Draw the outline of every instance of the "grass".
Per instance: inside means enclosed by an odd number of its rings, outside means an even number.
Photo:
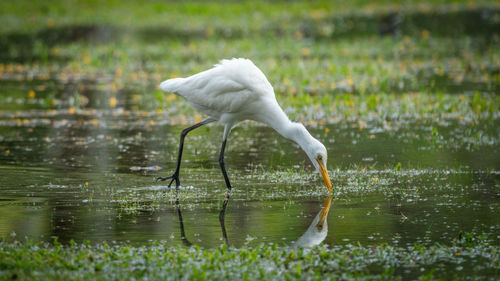
[[[34,3],[25,0],[18,2],[5,2],[0,5],[0,12],[10,15],[1,19],[6,31],[24,29],[35,29],[47,26],[56,27],[69,24],[100,23],[123,25],[130,27],[137,27],[157,25],[169,26],[175,29],[209,29],[212,25],[221,28],[238,28],[250,30],[258,30],[265,27],[270,22],[286,21],[295,24],[293,19],[310,18],[320,19],[329,14],[336,13],[343,15],[356,11],[360,13],[369,14],[398,10],[421,10],[426,11],[430,9],[444,7],[456,10],[464,7],[495,6],[491,1],[465,1],[449,0],[437,2],[432,0],[422,1],[407,1],[400,3],[385,0],[379,1],[375,4],[365,0],[352,1],[348,3],[341,1],[316,1],[312,3],[300,1],[274,1],[270,3],[266,1],[252,1],[224,2],[223,6],[220,1],[192,1],[184,3],[157,1],[150,1],[146,4],[131,0],[123,1],[63,1],[59,0],[50,2]],[[253,21],[253,25],[243,25]],[[184,21],[191,22],[187,27]],[[260,21],[254,21],[256,16]]]
[[[384,169],[380,170],[364,167],[355,169],[337,170],[329,171],[333,180],[335,202],[345,204],[362,201],[367,198],[379,197],[395,206],[408,205],[416,206],[429,200],[434,202],[436,194],[447,194],[447,198],[457,207],[464,205],[460,198],[466,197],[471,193],[477,193],[493,195],[495,187],[488,183],[488,179],[494,181],[496,177],[496,171],[477,171],[466,169],[459,170],[449,169]],[[203,169],[184,169],[188,179],[190,174],[196,174],[196,181],[188,180],[197,187],[187,188],[183,187],[177,191],[173,188],[168,190],[164,184],[159,184],[150,188],[134,188],[135,181],[140,185],[144,185],[144,178],[130,177],[116,178],[112,179],[114,184],[103,182],[90,185],[81,189],[81,196],[90,203],[116,203],[120,211],[130,214],[171,209],[177,199],[184,204],[201,208],[214,207],[227,191],[221,178],[217,184],[213,182],[219,175],[218,171]],[[239,187],[231,191],[231,198],[236,200],[257,201],[298,201],[313,198],[322,199],[328,193],[317,174],[306,170],[292,170],[287,171],[279,170],[270,171],[258,166],[241,178],[235,176],[233,180],[234,185]],[[485,178],[484,182],[477,183],[477,177]],[[490,208],[497,209],[498,205],[491,202]]]
[[[490,245],[486,237],[468,233],[446,245],[436,244],[431,246],[415,245],[405,248],[385,244],[369,246],[357,245],[331,246],[320,246],[309,249],[281,247],[271,244],[263,244],[253,247],[234,248],[223,245],[217,248],[205,249],[197,247],[185,248],[170,247],[160,242],[137,247],[104,243],[93,245],[86,243],[78,244],[73,242],[68,245],[30,242],[0,243],[0,279],[9,280],[76,280],[144,280],[148,279],[181,280],[312,280],[363,279],[382,280],[391,279],[452,280],[472,277],[480,279],[498,276],[500,254],[498,247]]]
[[[499,7],[493,3],[477,1],[442,3],[427,2],[398,5],[384,2],[373,5],[360,0],[348,6],[340,2],[321,1],[314,4],[303,2],[286,3],[242,2],[220,5],[216,3],[174,3],[150,2],[147,6],[131,1],[125,3],[110,1],[95,6],[91,3],[76,1],[72,3],[55,2],[34,4],[2,3],[0,7],[0,21],[4,27],[0,43],[7,51],[0,55],[0,77],[8,90],[2,99],[5,109],[13,110],[34,107],[84,113],[87,108],[116,108],[150,112],[163,111],[174,123],[192,123],[192,116],[201,117],[182,100],[157,89],[159,82],[169,77],[186,76],[208,68],[223,58],[249,57],[265,72],[275,89],[278,100],[292,118],[306,122],[318,120],[328,124],[343,119],[367,119],[430,118],[441,117],[461,120],[496,119],[500,108],[498,66],[500,62],[498,26],[495,16]],[[400,21],[397,28],[384,35],[377,29],[392,21]],[[22,15],[27,11],[18,7],[29,7],[30,17],[27,21]],[[27,99],[27,103],[19,104],[17,98]],[[18,80],[29,82],[20,87]],[[37,97],[29,96],[33,90]]]

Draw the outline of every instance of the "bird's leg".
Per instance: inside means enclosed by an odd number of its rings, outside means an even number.
[[[232,189],[225,167],[224,158],[224,153],[227,139],[225,137],[222,143],[221,151],[219,157],[219,163],[225,180],[227,188],[230,190]]]
[[[203,125],[214,121],[215,120],[211,119],[208,118],[190,127],[183,129],[181,133],[180,140],[179,150],[178,154],[176,170],[175,171],[171,176],[163,177],[158,177],[156,180],[164,181],[168,179],[172,179],[171,180],[168,186],[170,189],[170,187],[175,180],[177,189],[180,185],[179,176],[181,161],[184,143],[184,140],[187,134],[191,131]]]
[[[188,241],[186,237],[184,227],[183,220],[180,207],[179,201],[178,197],[175,202],[176,207],[179,220],[180,231],[181,239],[182,243],[186,246],[190,246],[192,245],[191,242]]]
[[[223,240],[226,245],[230,244],[228,242],[227,234],[225,226],[225,214],[227,206],[229,201],[230,192],[229,190],[227,194],[226,194],[224,202],[219,214],[219,220],[222,231],[223,239]]]

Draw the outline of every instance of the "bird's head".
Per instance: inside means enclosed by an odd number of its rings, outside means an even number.
[[[316,169],[321,175],[326,186],[331,193],[332,191],[332,185],[327,170],[327,151],[324,145],[319,141],[310,135],[303,125],[299,123],[293,123],[293,128],[294,126],[292,137],[301,147],[305,152],[313,164]]]
[[[308,148],[306,153],[316,169],[320,173],[327,188],[329,192],[332,192],[332,185],[328,173],[327,168],[327,151],[324,145],[318,140],[313,138],[309,144]]]

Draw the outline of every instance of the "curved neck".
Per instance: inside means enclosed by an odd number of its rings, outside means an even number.
[[[284,127],[284,129],[278,130],[277,131],[285,137],[296,142],[303,150],[312,142],[314,138],[313,138],[305,127],[300,123],[293,122],[289,121]]]
[[[307,130],[302,124],[290,121],[288,117],[276,103],[276,107],[273,106],[273,111],[264,110],[262,115],[259,116],[257,121],[263,122],[271,127],[284,137],[291,140],[295,142],[305,151],[305,149],[314,139]]]

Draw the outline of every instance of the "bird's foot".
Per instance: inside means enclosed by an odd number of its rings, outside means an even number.
[[[173,175],[165,177],[157,177],[156,179],[157,183],[159,181],[165,181],[170,179],[170,181],[168,185],[168,187],[169,189],[174,181],[176,182],[176,187],[177,189],[180,185],[179,177],[178,173],[174,173]]]

